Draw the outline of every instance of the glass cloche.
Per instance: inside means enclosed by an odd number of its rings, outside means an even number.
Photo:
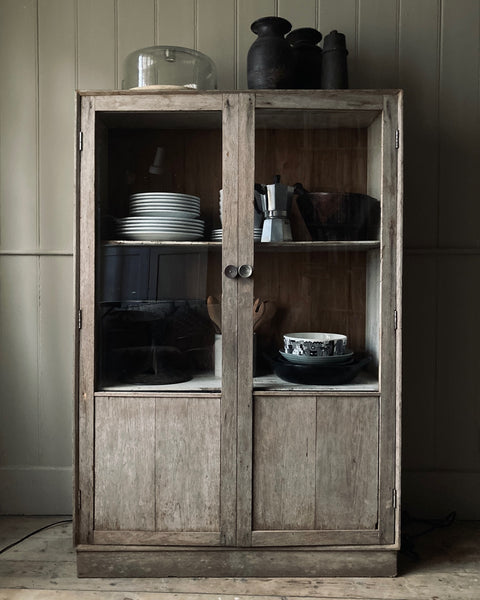
[[[124,76],[122,84],[122,89],[136,89],[140,88],[159,89],[171,89],[182,88],[204,90],[217,88],[216,69],[214,62],[207,55],[195,50],[177,46],[152,46],[134,51],[126,57],[124,65]]]

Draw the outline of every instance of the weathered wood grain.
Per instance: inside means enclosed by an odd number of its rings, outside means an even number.
[[[220,528],[220,402],[218,398],[194,398],[167,397],[156,399],[156,407],[155,494],[154,492],[156,519],[155,530],[162,532],[218,532]],[[215,539],[218,544],[218,534]]]
[[[155,400],[126,398],[96,398],[95,406],[95,529],[111,531],[148,530],[155,530],[155,479],[156,475],[155,454]],[[126,532],[122,539],[129,540]]]

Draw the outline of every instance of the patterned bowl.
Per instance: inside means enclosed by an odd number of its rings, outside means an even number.
[[[313,356],[331,356],[344,354],[347,346],[347,336],[342,334],[330,333],[303,332],[291,333],[284,334],[284,349],[285,353],[298,355]]]

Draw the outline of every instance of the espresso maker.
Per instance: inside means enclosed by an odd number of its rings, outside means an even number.
[[[255,199],[259,203],[264,214],[263,226],[261,240],[263,242],[292,241],[292,233],[289,218],[294,188],[280,183],[280,175],[275,175],[273,184],[255,184]]]

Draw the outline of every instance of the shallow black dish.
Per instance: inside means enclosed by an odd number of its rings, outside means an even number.
[[[363,353],[356,353],[348,363],[337,365],[301,365],[289,362],[280,355],[271,358],[270,360],[275,374],[281,379],[292,383],[316,385],[339,385],[351,382],[355,377],[372,359],[371,355]]]

